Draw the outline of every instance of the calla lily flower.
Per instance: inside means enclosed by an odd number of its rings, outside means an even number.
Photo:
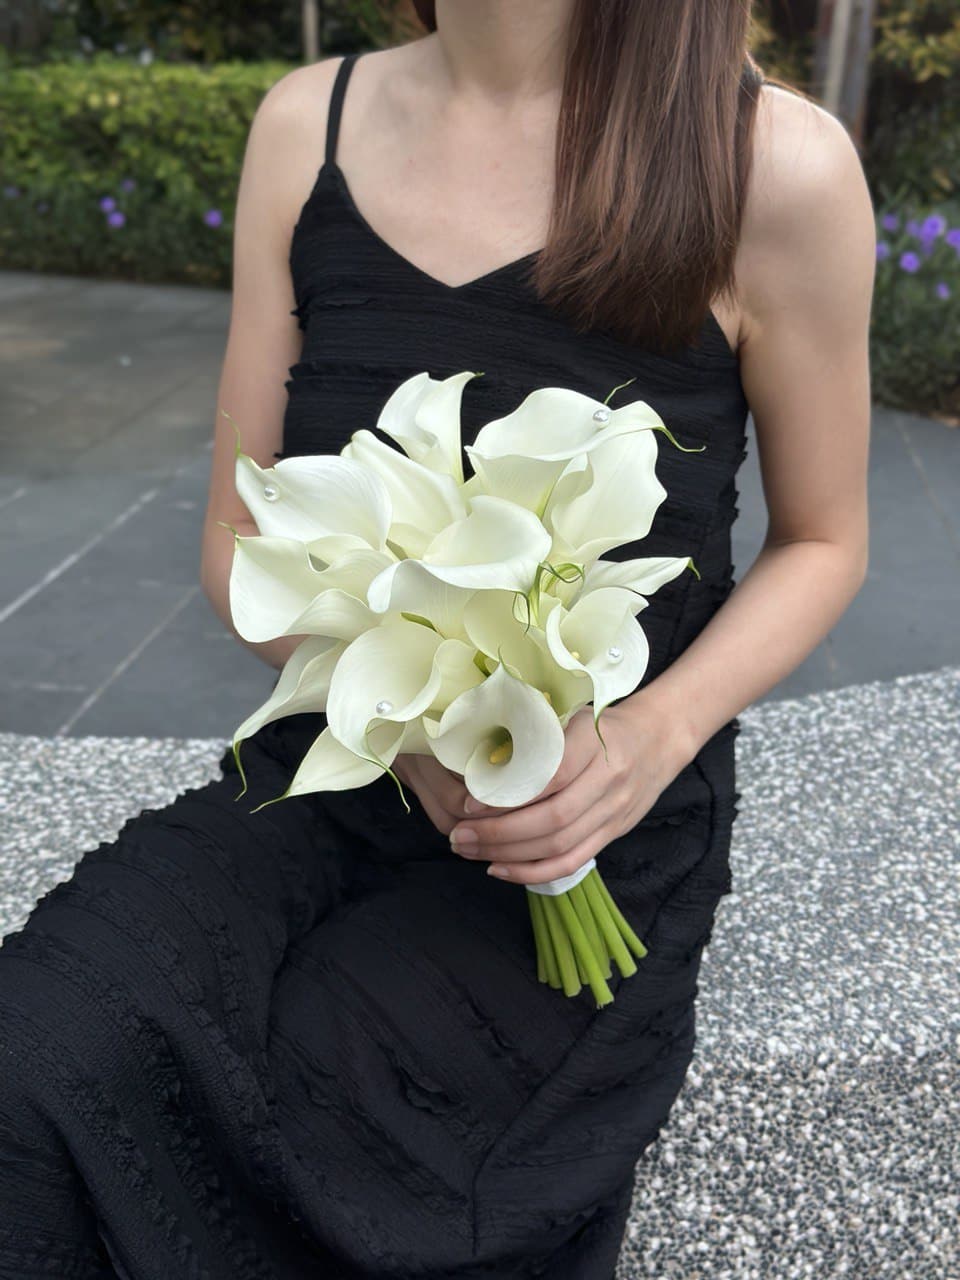
[[[406,557],[421,556],[431,541],[444,527],[467,516],[467,505],[457,481],[451,475],[432,470],[394,447],[380,440],[370,431],[363,429],[354,433],[350,441],[341,451],[341,456],[362,464],[380,477],[391,499],[392,519],[387,537],[394,549]]]
[[[289,538],[309,544],[322,539],[325,559],[358,547],[384,551],[392,514],[389,492],[379,475],[351,459],[333,455],[309,455],[282,459],[269,469],[261,468],[251,457],[237,450],[235,487],[262,535]]]
[[[275,687],[267,701],[247,718],[234,732],[232,742],[234,757],[243,779],[243,770],[240,763],[239,750],[241,742],[251,737],[266,724],[283,716],[303,713],[324,711],[330,680],[335,666],[347,643],[323,636],[309,636],[297,646],[282,668]]]
[[[584,673],[562,667],[555,660],[548,646],[542,624],[550,610],[561,607],[557,598],[542,596],[538,625],[531,623],[523,598],[516,593],[503,591],[485,591],[474,594],[464,609],[463,623],[470,640],[490,661],[490,670],[497,661],[505,663],[512,674],[543,693],[562,725],[592,697],[592,683]]]
[[[509,674],[505,664],[500,664],[490,676],[452,701],[437,722],[426,716],[423,722],[436,757],[450,769],[463,774],[468,790],[485,804],[516,807],[531,801],[546,787],[562,761],[566,738],[557,716],[542,693]]]
[[[568,670],[584,672],[591,680],[595,725],[602,710],[613,701],[634,691],[645,673],[649,659],[649,646],[645,634],[633,615],[646,607],[649,602],[623,587],[601,587],[580,595],[570,608],[560,605],[548,613],[544,628],[548,648],[558,665]]]
[[[356,755],[379,762],[368,744],[371,727],[380,721],[392,727],[381,730],[380,741],[389,748],[403,733],[405,724],[429,711],[446,690],[447,697],[453,696],[458,680],[469,674],[464,642],[454,639],[445,639],[430,627],[389,614],[380,625],[361,634],[343,650],[332,676],[327,702],[328,724],[334,737]],[[478,679],[482,674],[474,668]]]
[[[589,454],[586,467],[592,482],[587,486],[579,486],[571,493],[559,485],[556,499],[548,501],[543,517],[545,525],[555,533],[559,546],[569,552],[572,560],[586,564],[612,548],[641,539],[649,533],[656,512],[667,495],[655,472],[657,441],[652,432],[615,437]]]
[[[468,381],[479,375],[473,372],[462,372],[442,380],[434,379],[424,372],[404,381],[387,400],[378,418],[377,427],[397,442],[412,459],[433,471],[451,476],[458,484],[463,482],[460,418],[460,411],[463,388]]]
[[[571,460],[581,454],[591,454],[594,449],[626,433],[633,434],[649,429],[666,427],[659,415],[644,401],[636,401],[613,410],[591,397],[566,388],[546,387],[532,391],[512,413],[483,425],[466,452],[485,492],[503,496],[541,515],[553,487]]]
[[[423,571],[452,586],[472,589],[497,588],[528,590],[542,558],[550,549],[551,537],[535,515],[511,502],[488,495],[478,495],[471,500],[467,516],[442,530],[432,539],[421,558],[400,560],[387,566],[371,583],[367,598],[371,609],[381,613],[390,607],[394,590],[405,590],[422,581]]]
[[[694,567],[691,557],[643,557],[618,562],[598,559],[586,569],[582,587],[584,593],[600,587],[621,586],[645,596],[655,593],[661,586],[674,579],[688,567]]]
[[[283,635],[321,634],[350,640],[381,620],[368,606],[365,599],[368,586],[391,560],[390,554],[365,548],[345,553],[341,559],[323,569],[316,568],[305,544],[290,538],[236,535],[229,585],[229,597],[232,619],[239,635],[250,642],[264,642]]]
[[[346,790],[361,787],[376,780],[393,761],[402,748],[404,726],[400,726],[400,733],[395,732],[396,726],[381,724],[372,728],[368,738],[370,754],[361,756],[351,751],[334,736],[328,724],[317,737],[304,756],[287,789],[279,799],[321,791]]]

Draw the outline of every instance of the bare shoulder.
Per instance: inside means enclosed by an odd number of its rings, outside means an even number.
[[[875,260],[875,220],[872,202],[856,144],[843,123],[819,104],[775,85],[763,85],[758,105],[752,161],[753,169],[745,203],[738,268],[746,326],[791,301],[813,300],[831,290],[862,296],[871,290]]]

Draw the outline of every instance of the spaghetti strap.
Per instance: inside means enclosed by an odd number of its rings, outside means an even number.
[[[326,139],[325,164],[335,167],[337,142],[345,92],[350,73],[360,53],[353,53],[343,57],[337,71],[329,103]]]

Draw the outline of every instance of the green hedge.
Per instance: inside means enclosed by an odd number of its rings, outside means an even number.
[[[203,65],[153,63],[145,66],[104,53],[91,59],[9,68],[0,81],[0,260],[3,267],[158,282],[174,281],[230,287],[233,217],[239,171],[252,116],[266,91],[294,65],[284,61]],[[922,180],[902,182],[878,208],[878,217],[899,220],[896,231],[879,226],[881,249],[871,336],[873,388],[876,400],[912,409],[960,412],[960,200],[924,200]],[[942,162],[949,170],[949,152],[942,143]]]
[[[0,202],[0,261],[5,267],[119,277],[142,281],[182,281],[212,285],[229,285],[233,215],[238,178],[250,122],[263,95],[294,63],[230,63],[203,66],[156,63],[143,66],[102,53],[88,62],[74,61],[8,69],[0,81],[0,171],[4,185]]]

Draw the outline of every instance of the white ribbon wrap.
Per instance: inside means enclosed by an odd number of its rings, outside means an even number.
[[[552,881],[537,884],[529,883],[526,888],[534,892],[551,896],[559,896],[578,884],[596,865],[596,858],[592,858],[576,871],[568,875]]]

